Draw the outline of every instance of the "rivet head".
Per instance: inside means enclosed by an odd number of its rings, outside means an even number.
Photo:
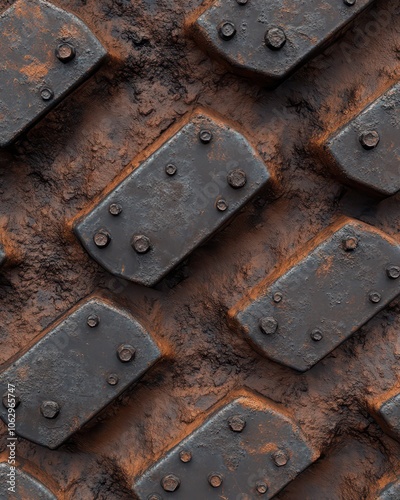
[[[116,203],[111,203],[109,207],[109,213],[114,216],[116,216],[120,215],[122,211],[122,207],[120,204]]]
[[[53,401],[45,401],[41,404],[40,409],[41,413],[45,418],[49,419],[53,419],[57,417],[59,415],[60,411],[60,407],[58,403]]]
[[[356,0],[344,0],[344,4],[348,6],[354,6],[356,2]]]
[[[228,21],[224,21],[219,25],[218,30],[218,31],[220,38],[227,41],[231,39],[235,36],[236,32],[236,28],[233,22]]]
[[[51,100],[54,96],[54,92],[48,87],[43,87],[40,91],[40,95],[42,99],[42,100],[47,101]]]
[[[183,463],[187,463],[191,461],[192,459],[192,455],[190,451],[186,450],[182,450],[179,455],[180,459]]]
[[[278,50],[282,49],[286,42],[286,37],[285,33],[281,28],[277,27],[273,27],[268,30],[265,35],[265,42],[268,47],[273,50]]]
[[[117,385],[119,381],[119,376],[113,373],[111,374],[109,374],[107,378],[107,383],[112,386],[113,386]]]
[[[398,279],[400,276],[400,267],[398,266],[388,266],[386,270],[387,276],[392,279]]]
[[[222,475],[218,473],[211,473],[208,478],[209,483],[213,488],[217,488],[221,486],[223,481]]]
[[[237,432],[239,433],[243,431],[246,425],[246,422],[244,418],[240,415],[235,415],[231,417],[230,417],[228,421],[229,426],[232,431]]]
[[[213,136],[211,131],[206,129],[202,129],[199,133],[199,138],[202,143],[206,144],[211,142]]]
[[[281,467],[287,464],[287,463],[289,459],[288,454],[283,450],[277,450],[272,456],[274,462],[276,466]]]
[[[135,356],[136,350],[132,345],[127,344],[123,344],[118,347],[117,352],[118,359],[122,362],[126,363],[131,361],[133,360]]]
[[[225,199],[221,198],[219,198],[216,202],[216,206],[217,210],[223,212],[227,210],[229,206],[229,205]]]
[[[345,238],[342,243],[343,249],[348,252],[354,251],[357,248],[358,244],[358,239],[355,237],[347,237],[349,238]]]
[[[147,500],[162,500],[162,499],[161,495],[160,495],[156,493],[154,493],[150,494],[147,498]]]
[[[142,254],[147,253],[151,248],[151,243],[149,238],[144,235],[134,235],[131,240],[131,244],[133,248],[137,253]]]
[[[283,297],[282,293],[278,292],[274,293],[273,297],[273,301],[276,303],[280,303],[282,301]]]
[[[265,494],[268,490],[268,485],[263,481],[258,481],[256,485],[256,491],[260,494]]]
[[[5,392],[3,395],[2,399],[2,403],[5,408],[14,408],[14,409],[18,407],[21,401],[19,396],[14,393]],[[10,399],[9,397],[10,394]]]
[[[171,176],[175,175],[177,171],[177,167],[176,166],[172,164],[168,164],[165,168],[165,171],[167,175]]]
[[[248,0],[237,0],[237,3],[240,5],[246,5],[248,2]]]
[[[265,318],[261,318],[259,322],[259,326],[262,332],[267,335],[271,335],[275,333],[277,330],[278,326],[278,322],[272,317],[263,317]]]
[[[245,186],[247,181],[246,173],[241,169],[234,169],[229,172],[227,177],[227,181],[230,186],[235,189],[239,189]]]
[[[100,248],[105,248],[108,246],[111,241],[111,236],[109,232],[103,229],[100,229],[100,230],[96,232],[93,238],[95,245]]]
[[[381,300],[381,294],[379,292],[375,291],[371,291],[369,294],[369,298],[370,302],[375,303],[379,303]]]
[[[100,321],[98,316],[94,314],[92,314],[88,316],[87,321],[87,325],[92,328],[97,327]]]
[[[72,44],[64,42],[59,45],[56,49],[55,54],[56,52],[56,56],[61,62],[65,63],[70,61],[75,58],[76,53],[75,48]]]
[[[179,488],[180,484],[180,479],[176,476],[173,474],[169,474],[165,476],[164,476],[161,481],[161,485],[165,491],[169,492],[173,492],[177,490]]]
[[[374,131],[366,131],[362,132],[359,138],[361,144],[364,149],[369,150],[376,148],[380,141],[380,137],[378,133],[379,132],[372,130]]]
[[[318,342],[322,340],[323,339],[323,335],[322,332],[318,329],[316,329],[311,332],[310,336],[313,341]]]

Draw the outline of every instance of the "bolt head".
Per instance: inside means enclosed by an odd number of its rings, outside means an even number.
[[[344,0],[344,4],[348,6],[354,6],[356,2],[356,0]]]
[[[355,237],[349,237],[345,239],[344,239],[342,243],[343,247],[344,250],[348,252],[354,251],[357,247],[358,245],[358,239]]]
[[[209,475],[208,479],[209,483],[213,488],[217,488],[221,486],[223,481],[222,475],[218,473],[213,473]]]
[[[267,335],[271,335],[275,333],[277,330],[278,326],[278,322],[272,317],[265,317],[260,319],[259,326],[262,332]]]
[[[235,189],[239,189],[245,186],[247,181],[246,173],[241,169],[234,169],[229,172],[227,178],[228,183],[231,187]]]
[[[286,43],[286,37],[285,33],[282,28],[276,27],[268,29],[265,35],[265,42],[268,47],[272,50],[281,50]]]
[[[235,415],[231,417],[230,417],[228,421],[229,426],[232,431],[237,432],[239,433],[243,431],[246,425],[246,422],[244,418],[240,415]]]
[[[265,494],[268,490],[268,485],[263,481],[258,481],[256,485],[256,491],[260,494]]]
[[[120,204],[116,203],[111,203],[109,207],[109,213],[114,216],[119,216],[122,211],[122,207]]]
[[[173,492],[177,490],[179,488],[180,484],[180,479],[176,476],[173,474],[169,474],[165,476],[164,476],[161,481],[161,485],[165,491],[169,492]]]
[[[392,279],[398,279],[400,276],[400,267],[398,266],[389,266],[386,270],[387,276]]]
[[[100,320],[98,316],[94,314],[90,315],[89,315],[87,319],[87,325],[92,328],[93,328],[99,325]]]
[[[191,461],[192,459],[192,455],[190,451],[186,450],[182,450],[179,455],[180,456],[180,460],[184,463],[187,463]]]
[[[277,450],[273,455],[272,457],[274,462],[276,466],[281,467],[287,464],[289,457],[285,450]]]
[[[221,39],[227,41],[231,39],[235,36],[236,32],[236,28],[234,23],[229,21],[224,21],[219,25],[218,30],[219,35]]]
[[[318,342],[322,340],[323,339],[323,335],[321,331],[317,329],[316,329],[311,332],[310,336],[313,341]]]
[[[225,199],[219,198],[216,203],[216,207],[218,210],[219,211],[223,212],[227,210],[229,206],[229,205]]]
[[[41,404],[40,409],[41,413],[45,418],[49,419],[53,419],[57,417],[59,415],[60,411],[60,407],[58,403],[53,401],[45,401]]]
[[[366,131],[362,132],[359,139],[361,144],[364,149],[369,150],[373,149],[377,147],[380,141],[380,137],[377,131],[372,130],[370,131]]]
[[[240,5],[246,5],[248,2],[248,0],[237,0],[237,3]]]
[[[165,168],[165,171],[167,175],[171,176],[175,175],[177,171],[177,167],[176,166],[172,164],[168,164]]]
[[[150,240],[147,236],[143,235],[135,235],[132,237],[131,244],[132,246],[135,251],[140,254],[144,254],[148,252],[151,248],[151,244]]]
[[[19,405],[21,401],[19,396],[14,393],[14,394],[8,392],[8,391],[3,394],[2,401],[3,406],[8,409],[8,408],[12,408],[16,409]],[[9,401],[9,393],[11,397]]]
[[[280,303],[282,301],[283,297],[282,293],[278,292],[276,292],[275,294],[274,292],[273,299],[275,303]]]
[[[47,101],[51,100],[54,96],[54,94],[52,90],[51,89],[47,87],[43,87],[40,91],[40,95],[42,99],[42,100]]]
[[[106,248],[109,244],[111,241],[111,236],[108,231],[107,231],[103,229],[99,229],[101,230],[97,231],[93,238],[95,245],[99,248]]]
[[[124,363],[125,363],[129,362],[133,360],[135,356],[136,350],[132,345],[127,344],[123,344],[118,347],[117,352],[117,356],[120,361]]]
[[[376,291],[371,291],[369,294],[369,298],[370,302],[374,303],[378,303],[381,301],[381,297],[382,298],[380,293]]]
[[[147,500],[162,500],[162,499],[161,495],[160,495],[156,493],[152,493],[154,494],[150,494],[147,498]]]
[[[107,378],[107,383],[112,386],[113,386],[117,385],[119,381],[119,376],[113,373],[111,374],[109,374]]]
[[[210,143],[213,137],[211,130],[203,129],[199,132],[199,138],[201,142],[205,144]]]
[[[72,44],[65,42],[63,43],[62,43],[57,47],[55,52],[57,57],[61,62],[65,63],[70,61],[75,58],[76,53],[75,48]]]

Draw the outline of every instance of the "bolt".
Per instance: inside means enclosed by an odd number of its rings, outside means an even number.
[[[258,481],[256,485],[256,489],[259,494],[265,494],[268,490],[268,486],[265,482],[261,481]]]
[[[93,314],[91,315],[89,315],[87,319],[87,325],[92,328],[98,326],[99,322],[100,321],[98,316]]]
[[[122,211],[122,207],[120,204],[116,203],[111,203],[109,207],[109,213],[114,216],[118,216]]]
[[[162,500],[162,498],[159,494],[155,493],[151,494],[147,497],[147,500]]]
[[[135,356],[136,351],[134,347],[131,345],[127,344],[123,344],[118,347],[117,351],[117,355],[120,361],[125,363],[133,360]]]
[[[270,335],[275,333],[278,327],[278,322],[272,317],[265,317],[260,319],[259,326],[261,330],[261,331],[267,335]]]
[[[64,43],[60,44],[57,48],[55,52],[57,57],[61,62],[65,63],[70,61],[75,58],[76,52],[74,46],[69,43]]]
[[[239,169],[234,169],[229,172],[227,178],[228,183],[232,188],[237,189],[244,187],[247,181],[246,174],[243,170]]]
[[[264,39],[265,37],[265,42],[268,47],[273,50],[279,50],[285,45],[286,41],[286,37],[285,33],[282,29],[278,27],[273,27],[275,28],[270,28],[266,33]]]
[[[102,229],[101,229],[95,234],[93,239],[96,246],[100,248],[106,248],[109,244],[111,240],[111,235],[106,230]]]
[[[350,252],[350,251],[354,251],[357,248],[358,244],[358,239],[355,237],[349,237],[345,239],[344,239],[342,243],[343,247],[344,250]]]
[[[248,2],[248,0],[237,0],[237,3],[240,5],[246,5]]]
[[[113,386],[117,385],[119,381],[119,377],[115,374],[109,374],[107,378],[107,383],[112,386]]]
[[[229,21],[225,21],[220,24],[218,28],[218,31],[220,38],[227,41],[231,39],[235,36],[236,32],[236,29],[235,24]]]
[[[317,329],[316,329],[311,332],[310,336],[313,341],[318,342],[322,340],[323,339],[323,335],[321,331]]]
[[[218,199],[216,203],[216,207],[219,211],[223,212],[227,210],[229,206],[229,205],[225,199],[221,198],[219,199]]]
[[[283,450],[279,450],[275,452],[272,457],[274,462],[276,466],[280,467],[286,465],[289,459],[288,454]]]
[[[179,488],[180,484],[180,479],[176,476],[173,474],[168,474],[161,480],[161,484],[164,490],[168,492],[173,492],[177,490]]]
[[[243,431],[246,425],[246,421],[243,417],[239,415],[236,415],[229,418],[228,423],[232,431],[237,432],[239,433]]]
[[[53,401],[45,401],[40,405],[40,410],[43,416],[48,419],[53,419],[57,417],[60,412],[60,407],[58,403]]]
[[[369,150],[374,149],[379,144],[380,140],[380,138],[378,132],[374,131],[365,131],[361,134],[359,139],[361,144],[364,149]]]
[[[356,0],[344,0],[344,4],[348,6],[354,6],[356,2]]]
[[[200,141],[205,144],[211,142],[213,136],[211,131],[209,130],[204,129],[200,131],[199,136]]]
[[[172,176],[177,172],[177,170],[176,166],[172,164],[169,164],[165,167],[165,171],[167,175]]]
[[[21,401],[19,396],[14,394],[10,393],[8,391],[3,394],[2,401],[3,406],[8,409],[8,408],[12,408],[16,409],[19,405]]]
[[[381,294],[379,292],[373,291],[369,293],[369,298],[370,302],[375,303],[379,303],[381,300]]]
[[[149,251],[151,247],[151,243],[149,238],[144,235],[134,235],[131,241],[131,245],[136,252],[140,254],[143,254],[148,252]]]
[[[398,279],[400,276],[400,267],[398,266],[389,266],[386,270],[387,276],[392,279]]]
[[[45,101],[51,100],[54,96],[54,94],[53,92],[50,88],[46,87],[45,87],[40,90],[40,92],[41,98]]]
[[[222,475],[218,473],[213,473],[209,475],[208,479],[209,483],[213,488],[217,488],[221,486],[222,482],[223,482]]]
[[[192,459],[192,455],[190,451],[186,450],[182,450],[179,455],[180,456],[180,460],[184,463],[187,463],[191,461]]]
[[[280,303],[282,301],[283,297],[282,293],[278,292],[277,292],[273,295],[273,299],[275,303]]]

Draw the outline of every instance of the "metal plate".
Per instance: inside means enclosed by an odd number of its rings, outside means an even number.
[[[16,409],[16,434],[50,448],[56,448],[107,405],[131,384],[139,379],[161,356],[159,349],[149,335],[133,317],[99,299],[94,298],[76,307],[45,332],[40,340],[24,354],[15,361],[11,361],[0,377],[0,386],[1,394],[7,394],[9,383],[14,385],[20,402]],[[135,350],[132,360],[124,362],[119,359],[117,350],[123,345],[132,346]],[[7,423],[7,410],[3,403],[0,407],[0,417]],[[126,349],[123,355],[129,357]]]
[[[315,240],[311,241],[295,264],[289,263],[284,270],[265,279],[229,312],[230,320],[241,329],[246,339],[262,354],[271,359],[300,371],[309,369],[352,334],[400,293],[400,245],[379,230],[355,220],[345,219],[330,227]],[[389,277],[389,272],[397,278]]]
[[[23,132],[37,121],[91,74],[106,55],[104,48],[83,22],[73,15],[49,3],[39,0],[19,0],[0,16],[0,50],[2,55],[0,65],[0,146],[4,147],[12,142]],[[65,52],[71,46],[75,51],[75,56],[71,60]],[[60,60],[55,53],[59,50],[63,51]]]
[[[149,157],[75,225],[75,232],[90,255],[113,274],[144,285],[153,286],[191,252],[220,228],[254,196],[266,183],[270,176],[264,164],[247,140],[239,133],[226,124],[202,113],[186,123],[154,153]],[[246,176],[246,183],[241,187],[233,188],[227,181],[234,172],[241,174],[233,180],[238,183]],[[142,236],[138,249],[134,250],[135,238]],[[95,240],[102,244],[97,246]]]
[[[387,433],[400,442],[400,392],[398,388],[380,396],[369,404],[371,412],[381,426]]]
[[[395,481],[386,486],[379,494],[377,498],[377,500],[399,500],[400,498],[400,481]]]
[[[245,395],[235,399],[214,414],[201,426],[169,452],[134,483],[134,491],[140,500],[168,498],[179,500],[209,500],[214,499],[239,500],[252,500],[259,497],[267,499],[271,498],[318,457],[306,442],[301,432],[288,415],[273,403],[255,395]]]
[[[368,6],[372,4],[374,0],[358,0],[352,5],[346,5],[343,0],[324,0],[317,2],[309,0],[300,0],[288,2],[284,0],[274,0],[266,2],[265,0],[218,0],[201,14],[192,25],[193,36],[205,50],[229,65],[234,72],[255,78],[266,85],[275,86],[299,67],[336,39],[354,18]]]
[[[353,186],[364,189],[368,192],[382,196],[390,196],[400,190],[400,84],[393,87],[381,97],[363,111],[354,119],[328,139],[323,146],[324,154],[341,180]]]
[[[0,463],[0,496],[1,500],[56,500],[56,496],[45,486],[33,477],[17,467],[13,469],[6,463]]]

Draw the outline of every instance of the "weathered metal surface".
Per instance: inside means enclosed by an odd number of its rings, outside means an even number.
[[[39,0],[19,0],[0,16],[0,48],[2,56],[0,67],[0,147],[7,146],[23,132],[30,127],[88,77],[97,67],[106,55],[105,49],[82,21],[75,16],[49,3]]]
[[[379,494],[376,500],[399,500],[400,498],[400,481],[394,481],[386,486]]]
[[[371,412],[383,429],[396,440],[400,442],[400,390],[398,387],[392,389],[369,402],[369,405]]]
[[[269,86],[275,86],[336,39],[361,11],[373,3],[373,0],[359,0],[355,2],[340,0],[325,0],[317,2],[302,0],[289,3],[285,0],[275,0],[267,2],[263,0],[217,0],[191,23],[191,29],[198,43],[207,51],[230,66],[231,70],[237,73],[254,78]]]
[[[136,480],[133,489],[140,500],[157,499],[169,497],[179,500],[230,499],[249,500],[260,497],[267,499],[271,498],[318,457],[307,443],[300,430],[287,413],[272,402],[249,393],[233,400],[217,411],[196,430],[181,442]]]
[[[55,448],[61,444],[130,385],[141,377],[161,356],[160,350],[150,336],[134,318],[122,311],[97,298],[93,298],[77,306],[47,330],[36,344],[16,360],[12,360],[0,376],[0,386],[1,394],[7,394],[8,383],[15,386],[19,404],[16,408],[16,434],[50,448]],[[3,398],[3,403],[0,407],[0,417],[7,423],[7,408]]]
[[[184,124],[178,132],[170,138],[115,188],[76,223],[75,232],[90,255],[113,274],[144,285],[153,286],[190,253],[219,229],[253,197],[266,183],[270,177],[266,166],[246,139],[238,132],[223,122],[201,112]]]
[[[19,467],[15,466],[11,466],[7,463],[0,463],[0,496],[1,500],[56,500],[56,496],[43,484],[29,474],[24,471]]]
[[[361,222],[349,219],[344,219],[330,227],[309,244],[295,263],[289,262],[283,270],[265,279],[229,312],[229,317],[233,324],[239,326],[245,337],[260,353],[271,359],[300,371],[309,369],[352,334],[400,293],[400,244],[380,231]]]
[[[320,145],[324,156],[331,165],[338,177],[346,183],[376,195],[383,196],[391,196],[400,190],[400,84],[393,87],[337,132]]]

